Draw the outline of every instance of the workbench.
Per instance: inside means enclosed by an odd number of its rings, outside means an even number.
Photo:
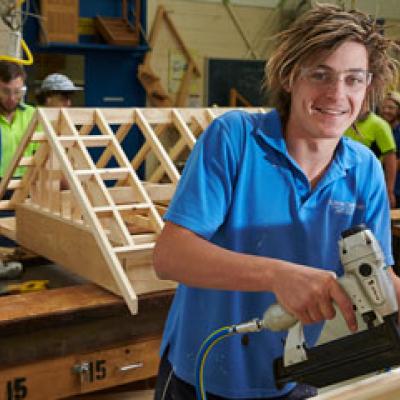
[[[0,372],[0,400],[47,400],[65,398],[154,377],[157,372],[159,359],[158,352],[163,326],[174,292],[171,290],[139,296],[139,314],[132,316],[123,299],[93,284],[76,277],[52,264],[26,268],[26,279],[39,278],[49,278],[50,289],[41,291],[0,297],[0,358],[2,362]],[[60,283],[65,275],[64,283]]]

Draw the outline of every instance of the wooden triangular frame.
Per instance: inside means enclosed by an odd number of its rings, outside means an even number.
[[[0,201],[0,210],[16,210],[16,217],[0,217],[0,233],[12,238],[25,247],[118,294],[122,294],[132,314],[137,312],[137,295],[175,287],[174,283],[157,279],[152,268],[152,251],[158,234],[163,226],[162,216],[181,176],[177,164],[183,152],[191,152],[197,138],[213,119],[230,109],[142,109],[136,108],[114,109],[77,108],[63,109],[39,108],[36,113],[0,185],[0,199],[7,195],[8,199]],[[143,144],[130,161],[120,146],[128,134],[142,135]],[[157,161],[157,165],[143,177],[143,168],[150,153]],[[24,157],[26,148],[30,142],[38,143],[39,147],[34,156]],[[13,179],[14,171],[19,166],[27,167],[23,179]],[[172,130],[176,138],[175,142],[166,146],[164,138],[166,132]],[[256,108],[247,110],[253,112],[264,110]],[[93,154],[92,148],[97,150],[97,155]]]

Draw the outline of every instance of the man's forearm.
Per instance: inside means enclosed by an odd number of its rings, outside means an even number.
[[[154,266],[159,278],[179,281],[189,286],[228,290],[259,291],[272,291],[271,282],[274,269],[283,270],[283,264],[290,264],[283,261],[270,259],[258,256],[238,253],[228,250],[211,243],[188,230],[177,225],[167,222],[165,227],[157,242],[154,254]]]
[[[188,286],[213,289],[243,291],[270,291],[275,293],[278,301],[287,311],[306,324],[333,318],[334,314],[333,301],[337,304],[348,324],[350,330],[354,330],[356,325],[352,303],[332,273],[322,270],[277,259],[239,253],[220,247],[198,236],[194,233],[173,223],[167,222],[157,242],[154,252],[154,268],[160,278],[178,281]]]

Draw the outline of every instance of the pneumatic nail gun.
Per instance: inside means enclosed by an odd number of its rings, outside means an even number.
[[[283,357],[275,360],[275,378],[277,386],[281,387],[286,383],[292,381],[307,383],[317,387],[321,387],[400,364],[400,331],[398,325],[398,307],[395,290],[379,244],[372,232],[362,224],[342,233],[339,243],[340,256],[345,274],[338,280],[352,300],[355,310],[366,323],[366,329],[311,348],[307,348],[301,323],[288,313],[278,304],[271,306],[265,313],[261,323],[264,328],[276,331],[288,330]]]

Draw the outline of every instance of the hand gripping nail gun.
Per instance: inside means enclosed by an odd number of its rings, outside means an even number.
[[[397,324],[398,306],[392,281],[384,262],[384,257],[378,242],[370,230],[363,225],[359,225],[342,233],[339,243],[340,256],[345,275],[338,280],[352,299],[355,311],[360,314],[367,325],[367,329],[309,349],[306,347],[302,324],[288,313],[278,304],[273,305],[265,312],[262,323],[263,327],[276,331],[289,329],[285,345],[283,358],[276,359],[274,366],[276,383],[278,388],[291,381],[303,382],[317,387],[321,387],[400,364],[400,331]]]

